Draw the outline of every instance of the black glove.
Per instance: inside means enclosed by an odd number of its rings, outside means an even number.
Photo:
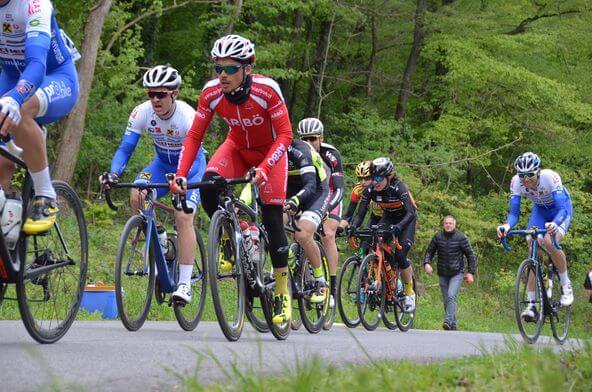
[[[99,180],[102,185],[111,184],[116,184],[119,182],[119,178],[117,174],[115,173],[110,173],[104,172],[99,178]]]
[[[289,199],[286,200],[284,204],[284,211],[285,211],[291,214],[295,214],[298,210],[299,206],[299,199],[294,196]]]
[[[336,230],[336,235],[340,235],[344,232],[344,228],[342,226],[338,226]]]
[[[353,235],[353,233],[355,233],[358,228],[355,226],[351,225],[347,227],[346,232],[346,233],[348,237]]]
[[[390,230],[395,237],[399,237],[402,231],[401,227],[398,225],[391,225],[390,228]]]

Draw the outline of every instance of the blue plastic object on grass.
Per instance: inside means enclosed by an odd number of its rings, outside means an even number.
[[[116,319],[118,315],[115,294],[115,290],[114,286],[107,286],[98,281],[97,284],[90,284],[85,287],[81,304],[81,307],[90,313],[98,311],[101,313],[103,319]]]

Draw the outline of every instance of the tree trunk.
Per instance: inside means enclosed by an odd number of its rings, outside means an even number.
[[[229,2],[234,3],[234,7],[235,7],[233,15],[231,17],[230,21],[226,27],[223,35],[227,35],[231,34],[234,30],[234,28],[235,22],[239,20],[243,4],[243,0],[235,0]]]
[[[427,0],[417,0],[415,17],[414,38],[411,50],[403,76],[400,87],[399,97],[396,109],[395,118],[398,121],[404,118],[406,113],[409,98],[411,94],[411,81],[416,69],[417,64],[425,36],[425,17],[427,6]]]
[[[377,38],[376,15],[373,9],[370,23],[371,21],[371,51],[368,65],[367,74],[366,93],[367,97],[370,97],[372,92],[372,77],[374,65],[376,59],[377,47]]]
[[[90,11],[86,22],[84,34],[84,39],[81,52],[81,58],[78,64],[78,73],[80,84],[80,95],[77,104],[69,115],[65,123],[64,129],[59,146],[55,167],[53,172],[54,178],[66,181],[70,181],[73,175],[82,138],[90,93],[95,70],[97,55],[102,31],[105,19],[112,5],[112,0],[99,0]]]
[[[315,59],[312,65],[313,75],[309,89],[305,112],[305,116],[310,116],[314,115],[315,109],[318,103],[318,99],[321,91],[319,83],[321,78],[319,73],[324,62],[329,42],[329,36],[332,25],[332,20],[327,20],[322,22],[316,49]]]

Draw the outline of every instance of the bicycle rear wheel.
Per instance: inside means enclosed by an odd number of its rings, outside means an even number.
[[[553,312],[550,316],[552,332],[555,339],[559,344],[563,344],[567,339],[571,320],[572,306],[563,307],[560,303],[561,289],[561,283],[557,272],[554,268],[548,272],[551,274],[552,289],[550,290],[552,295],[548,299]]]
[[[204,309],[207,290],[207,273],[206,268],[207,262],[205,246],[199,232],[195,229],[196,241],[196,250],[191,279],[191,283],[192,299],[191,303],[183,305],[174,301],[174,311],[176,319],[183,330],[188,331],[194,330],[200,322]]]
[[[341,320],[349,328],[356,328],[360,323],[360,318],[356,304],[358,300],[358,292],[357,288],[359,282],[358,273],[360,270],[360,263],[362,262],[358,256],[352,256],[345,261],[337,278],[337,291],[336,295],[337,306]]]
[[[235,341],[239,339],[243,330],[245,314],[245,285],[242,267],[239,257],[238,243],[236,243],[234,222],[227,216],[225,211],[219,210],[212,215],[208,237],[208,273],[215,312],[220,326],[226,338],[230,341]]]
[[[41,235],[29,236],[22,235],[19,241],[19,256],[21,260],[21,267],[16,284],[16,290],[19,307],[23,322],[30,335],[39,343],[53,343],[63,337],[75,319],[80,305],[84,289],[88,264],[88,239],[85,218],[80,200],[74,190],[66,183],[54,180],[53,185],[57,195],[56,201],[59,209],[55,225],[46,233]],[[28,201],[32,199],[32,189],[27,186],[24,195]]]
[[[529,343],[535,343],[540,335],[545,320],[541,290],[542,286],[531,259],[525,259],[520,265],[517,273],[515,285],[514,308],[516,321],[520,332],[524,340]],[[521,314],[523,309],[530,303],[527,296],[527,283],[530,278],[535,280],[534,290],[535,300],[531,303],[534,307],[534,318],[523,318]]]
[[[301,319],[303,324],[309,333],[314,334],[320,332],[324,324],[326,311],[329,304],[329,291],[327,290],[324,301],[319,303],[314,303],[309,300],[315,291],[316,285],[316,281],[313,275],[312,266],[302,249],[297,252],[301,258],[299,265],[300,269],[297,274],[297,287],[299,287],[300,292],[298,296],[298,305]],[[321,256],[321,265],[323,269],[323,274],[328,284],[329,278],[328,269],[324,252],[322,245],[317,242]]]
[[[115,270],[115,290],[118,313],[125,328],[130,331],[136,331],[141,328],[148,316],[155,287],[155,265],[152,246],[146,242],[146,222],[142,216],[136,215],[128,219],[122,232],[118,246]],[[154,244],[154,238],[150,241]]]
[[[363,326],[370,331],[375,330],[378,326],[382,317],[381,311],[384,309],[386,297],[384,287],[384,276],[381,276],[381,287],[377,287],[378,280],[376,264],[376,258],[375,254],[371,253],[364,258],[360,266],[360,271],[358,275],[358,298],[357,307],[360,320]]]
[[[412,328],[416,312],[417,306],[417,298],[416,301],[416,305],[415,309],[411,312],[405,312],[403,306],[405,295],[404,291],[398,291],[394,299],[393,306],[396,324],[400,331],[405,332]],[[417,297],[416,282],[415,277],[413,275],[413,289]],[[399,270],[399,280],[401,280],[401,287],[403,286],[402,279]],[[399,285],[397,281],[397,288]]]

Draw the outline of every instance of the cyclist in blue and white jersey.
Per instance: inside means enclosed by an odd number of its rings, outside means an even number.
[[[11,133],[17,145],[23,148],[23,158],[27,165],[32,178],[36,197],[27,213],[28,217],[23,227],[24,232],[31,235],[45,232],[53,226],[58,210],[55,200],[56,194],[51,182],[44,138],[40,126],[59,120],[70,112],[78,99],[79,87],[77,73],[63,35],[57,23],[52,3],[48,0],[0,0],[0,20],[2,27],[0,34],[0,59],[2,63],[0,78],[0,136]],[[11,176],[15,166],[7,159],[0,159],[0,171],[4,174],[2,181],[9,181],[4,177]]]
[[[178,99],[181,77],[177,70],[167,65],[158,65],[148,70],[143,77],[143,85],[147,90],[149,100],[137,106],[131,113],[125,133],[111,163],[110,173],[101,176],[101,183],[116,183],[124,170],[143,132],[149,133],[157,153],[152,162],[137,175],[136,181],[147,181],[157,183],[167,183],[166,174],[176,172],[182,145],[195,117],[195,111],[190,105]],[[180,249],[179,262],[179,279],[176,291],[172,295],[174,300],[189,303],[192,297],[191,286],[191,277],[195,256],[196,238],[193,226],[194,214],[200,202],[199,189],[186,191],[187,205],[195,210],[193,214],[187,214],[182,211],[175,211],[175,220],[177,224]],[[192,165],[187,179],[191,182],[196,182],[202,179],[206,164],[204,152],[201,147]],[[133,211],[140,209],[143,203],[143,197],[137,189],[131,189],[130,203]],[[160,198],[168,193],[168,189],[159,189],[156,196]]]
[[[554,247],[552,241],[553,234],[558,244],[564,237],[570,225],[572,217],[572,205],[570,196],[567,190],[563,185],[560,176],[554,171],[547,169],[541,169],[541,162],[539,157],[531,152],[527,152],[517,157],[514,164],[517,173],[512,179],[510,205],[507,222],[497,228],[498,237],[502,238],[508,231],[519,222],[521,197],[528,197],[533,203],[532,212],[528,224],[528,228],[535,226],[539,228],[544,228],[548,231],[543,240],[546,248],[550,253],[551,258],[558,270],[562,287],[562,294],[560,300],[561,306],[568,306],[572,304],[574,299],[572,286],[568,275],[566,257],[563,251]],[[527,295],[530,302],[522,313],[522,317],[526,320],[536,320],[537,315],[534,303],[536,296],[534,278],[528,281]]]

